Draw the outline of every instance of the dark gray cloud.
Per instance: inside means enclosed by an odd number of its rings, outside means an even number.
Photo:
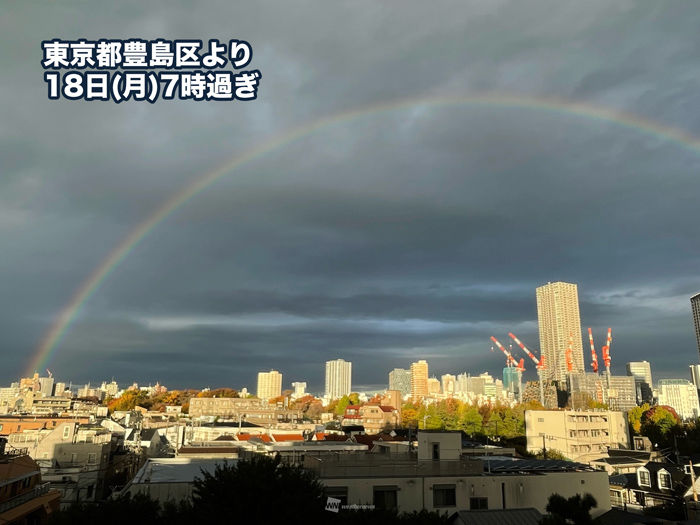
[[[276,148],[227,175],[164,221],[133,250],[89,300],[49,364],[56,377],[77,382],[110,378],[183,387],[254,386],[256,372],[273,367],[283,371],[286,386],[297,379],[321,389],[324,360],[341,357],[352,361],[357,385],[383,385],[390,370],[427,357],[434,374],[490,371],[499,374],[503,359],[489,351],[491,334],[505,343],[510,330],[535,349],[538,345],[534,288],[551,280],[579,283],[583,327],[592,326],[599,343],[608,325],[614,328],[613,370],[621,372],[627,360],[650,359],[658,376],[687,376],[687,364],[697,361],[688,297],[700,289],[697,214],[699,153],[672,141],[617,124],[562,112],[524,108],[420,104],[346,119]],[[267,140],[329,115],[404,98],[424,99],[486,92],[574,100],[620,110],[700,135],[698,54],[700,14],[691,3],[647,4],[620,0],[573,3],[495,1],[399,4],[363,2],[343,6],[317,2],[234,5],[227,2],[94,4],[78,1],[47,5],[7,4],[0,20],[0,58],[3,64],[3,97],[0,101],[0,291],[0,383],[8,383],[22,375],[45,332],[88,275],[129,232],[187,184]],[[254,103],[158,102],[154,105],[48,101],[41,66],[40,41],[53,38],[245,38],[254,46],[254,66],[264,72],[260,96]]]

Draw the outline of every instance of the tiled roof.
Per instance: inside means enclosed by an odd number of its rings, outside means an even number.
[[[272,437],[275,442],[296,441],[304,441],[304,438],[302,434],[273,434]]]

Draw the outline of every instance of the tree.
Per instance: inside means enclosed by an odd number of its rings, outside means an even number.
[[[592,524],[591,510],[597,507],[597,501],[590,493],[586,493],[582,496],[577,494],[567,499],[557,493],[553,493],[549,498],[546,510],[550,516],[545,516],[541,522],[542,525],[588,525]]]
[[[249,459],[239,460],[236,464],[226,463],[216,466],[214,473],[202,472],[202,477],[195,478],[193,490],[192,507],[196,522],[229,523],[234,514],[238,523],[257,522],[262,518],[266,523],[280,523],[287,522],[291,513],[297,516],[303,516],[306,522],[325,522],[325,501],[322,484],[312,472],[282,463],[278,455],[274,458],[256,455]]]
[[[467,405],[465,405],[460,409],[459,422],[460,429],[465,431],[468,434],[472,435],[482,430],[483,419],[482,416],[476,407]]]

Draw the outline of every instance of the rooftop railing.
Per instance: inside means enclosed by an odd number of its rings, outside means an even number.
[[[47,493],[50,489],[50,483],[46,483],[41,485],[37,485],[32,491],[16,496],[15,497],[0,503],[0,514],[34,499]]]

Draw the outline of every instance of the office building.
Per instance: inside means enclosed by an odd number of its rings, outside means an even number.
[[[326,362],[325,394],[328,399],[337,399],[342,397],[351,393],[351,363],[341,359]]]
[[[306,395],[306,391],[307,383],[305,382],[292,382],[293,391],[292,398],[294,399],[298,399]]]
[[[54,388],[54,379],[51,377],[40,377],[39,380],[40,391],[44,397],[49,397],[53,396]]]
[[[629,362],[626,366],[628,376],[634,377],[636,389],[637,403],[641,405],[646,402],[651,402],[653,397],[653,386],[650,362],[645,361],[639,362]]]
[[[262,400],[269,400],[269,399],[281,396],[282,374],[277,371],[273,370],[269,372],[261,372],[258,374],[257,397]]]
[[[451,374],[446,374],[441,377],[442,391],[445,396],[452,397],[455,392],[456,377]]]
[[[691,382],[695,385],[696,389],[700,391],[700,364],[695,364],[697,365],[690,365],[689,368],[690,368]]]
[[[536,293],[541,354],[545,357],[546,368],[544,379],[557,381],[565,383],[568,370],[567,366],[566,351],[571,341],[573,368],[573,372],[583,372],[584,368],[583,349],[577,285],[563,282],[554,282],[537,288]]]
[[[698,397],[698,392],[695,385],[684,379],[663,379],[658,381],[658,401],[659,405],[666,405],[672,407],[683,420],[694,420],[700,417],[700,403]]]
[[[428,396],[428,365],[425,360],[421,360],[411,365],[411,397],[415,400]]]
[[[412,371],[400,368],[395,368],[389,375],[389,390],[396,390],[400,391],[402,396],[407,396],[411,394],[411,372]]]
[[[503,388],[513,394],[515,400],[521,400],[522,388],[522,373],[515,367],[507,367],[503,369]]]
[[[693,296],[690,299],[696,337],[698,348],[699,353],[700,351],[700,293]]]
[[[434,377],[428,379],[428,394],[431,396],[438,396],[441,392],[441,385],[440,380]]]

